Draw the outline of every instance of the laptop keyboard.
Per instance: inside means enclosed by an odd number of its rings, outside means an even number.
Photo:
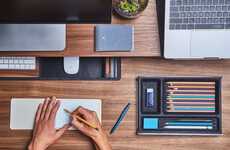
[[[204,29],[230,29],[230,0],[170,0],[170,30],[185,30]]]

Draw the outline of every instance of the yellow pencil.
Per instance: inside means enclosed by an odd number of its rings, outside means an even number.
[[[82,118],[77,115],[73,115],[72,112],[68,111],[70,110],[64,109],[65,112],[69,114],[73,117],[74,117],[84,123],[90,127],[94,128],[94,129],[98,130],[98,128],[94,125],[88,122]]]

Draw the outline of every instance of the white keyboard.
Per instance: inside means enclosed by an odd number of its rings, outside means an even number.
[[[35,70],[36,68],[36,57],[0,57],[0,70]]]

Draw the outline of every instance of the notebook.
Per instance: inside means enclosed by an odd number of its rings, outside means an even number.
[[[95,30],[96,42],[96,51],[116,51],[120,52],[124,51],[130,51],[134,50],[134,27],[130,25],[97,25]]]
[[[12,98],[11,101],[10,123],[10,129],[15,130],[29,130],[33,129],[35,116],[37,111],[38,105],[44,101],[44,99],[40,98]],[[57,129],[61,128],[65,124],[70,122],[70,118],[68,114],[63,110],[64,108],[69,110],[70,111],[74,111],[77,107],[81,106],[96,112],[99,119],[101,122],[101,114],[102,116],[101,109],[102,102],[98,99],[58,99],[62,102],[61,103],[59,110],[58,110],[55,122],[55,128]]]

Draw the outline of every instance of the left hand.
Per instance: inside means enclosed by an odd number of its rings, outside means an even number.
[[[55,97],[50,98],[46,98],[43,104],[40,104],[37,110],[35,121],[34,131],[33,132],[33,136],[28,148],[30,150],[44,150],[46,149],[52,144],[60,138],[69,127],[69,125],[65,125],[65,126],[58,130],[55,129],[55,120],[57,112],[60,106],[60,101],[57,101]]]

